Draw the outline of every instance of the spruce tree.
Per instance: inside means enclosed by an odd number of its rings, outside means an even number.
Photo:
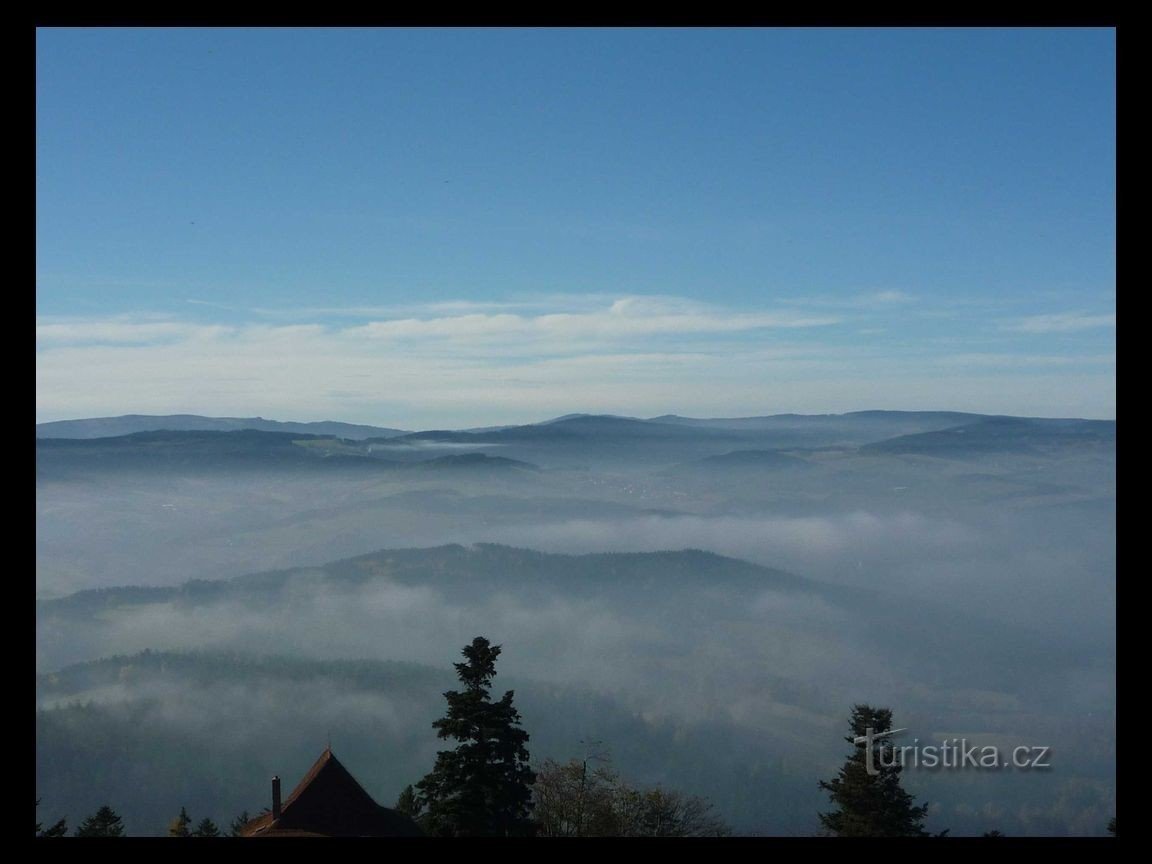
[[[124,837],[124,830],[122,820],[108,805],[99,808],[95,815],[86,818],[77,829],[74,836],[81,837]]]
[[[241,836],[241,831],[250,820],[249,813],[245,810],[238,816],[233,819],[230,825],[230,836],[235,837]]]
[[[874,737],[892,729],[892,710],[860,704],[853,707],[850,725],[853,734],[845,739],[855,747],[836,777],[829,781],[819,781],[819,787],[827,792],[836,810],[818,815],[825,830],[836,836],[929,836],[922,826],[928,805],[915,806],[911,795],[902,788],[900,781],[902,766],[894,758],[891,742],[886,738],[872,739],[870,760],[867,743],[856,741],[870,730]],[[875,773],[868,773],[869,762]]]
[[[42,830],[38,829],[36,837],[62,837],[67,836],[67,826],[65,818],[61,818],[54,824]]]
[[[430,834],[445,836],[508,836],[531,834],[531,787],[536,777],[528,763],[528,733],[520,728],[520,716],[513,704],[513,691],[507,691],[500,700],[492,702],[489,691],[501,647],[490,644],[487,639],[478,636],[462,652],[467,662],[453,664],[464,689],[444,693],[448,706],[447,715],[434,723],[439,738],[459,741],[455,749],[439,751],[433,771],[417,784],[416,804],[427,811],[421,822]]]
[[[206,817],[198,825],[196,829],[191,836],[198,837],[217,837],[221,836],[219,829],[211,819]]]
[[[168,828],[168,836],[173,837],[187,837],[191,836],[190,828],[191,820],[184,807],[182,807],[179,816],[170,822]]]
[[[67,835],[67,827],[65,818],[61,818],[56,823],[44,829],[39,821],[36,822],[36,837],[61,837]],[[36,806],[38,807],[40,803],[40,799],[36,799]]]

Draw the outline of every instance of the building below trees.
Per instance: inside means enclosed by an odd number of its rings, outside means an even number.
[[[331,748],[327,748],[287,798],[281,802],[279,778],[273,778],[272,810],[244,824],[238,835],[246,837],[295,836],[421,836],[423,832],[411,818],[397,811],[377,804],[333,754]]]

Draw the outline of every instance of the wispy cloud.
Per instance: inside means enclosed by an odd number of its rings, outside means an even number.
[[[864,295],[859,299],[863,303],[869,303],[883,305],[913,302],[914,296],[906,292],[897,290],[883,290]]]
[[[1081,365],[1095,365],[1115,363],[1115,354],[1079,355],[1037,355],[1002,353],[965,353],[942,356],[936,360],[943,365],[1015,368],[1038,367],[1061,367]]]
[[[460,346],[472,341],[521,338],[548,341],[553,348],[563,347],[563,340],[600,339],[606,340],[672,334],[717,334],[758,330],[821,327],[839,323],[840,317],[779,312],[733,311],[672,297],[645,296],[620,298],[590,311],[550,311],[538,314],[520,314],[491,310],[502,308],[502,304],[433,303],[424,308],[441,314],[431,316],[383,317],[394,310],[383,307],[301,310],[297,316],[329,317],[339,311],[350,317],[380,316],[380,320],[349,326],[328,326],[319,324],[212,326],[150,316],[122,316],[101,318],[41,319],[36,326],[39,345],[146,343],[164,340],[256,332],[266,339],[322,332],[335,336],[381,340],[422,339],[448,339]],[[503,304],[510,309],[527,304]]]
[[[1080,312],[1064,313],[1036,315],[1013,321],[1004,322],[1003,328],[1010,331],[1030,333],[1054,333],[1071,332],[1083,330],[1116,327],[1116,314],[1092,314]]]
[[[146,344],[201,337],[211,333],[220,333],[224,328],[214,326],[209,327],[168,319],[156,319],[149,316],[118,316],[99,318],[42,318],[37,321],[36,336],[38,347],[69,344]]]
[[[259,306],[240,310],[259,317],[272,320],[327,320],[354,319],[387,320],[402,318],[429,318],[498,313],[545,314],[559,310],[570,312],[589,312],[608,307],[618,298],[614,295],[593,293],[574,294],[547,293],[512,299],[486,301],[464,300],[419,301],[387,304],[274,307]]]
[[[915,303],[918,299],[916,295],[903,290],[883,289],[836,296],[824,295],[811,295],[782,298],[780,302],[786,305],[814,308],[837,308],[847,310],[871,310]]]
[[[788,312],[753,312],[718,310],[704,304],[667,297],[628,297],[614,301],[609,307],[587,312],[559,312],[539,315],[497,314],[469,314],[429,318],[407,318],[373,322],[348,331],[349,335],[360,335],[384,339],[399,339],[415,337],[449,338],[457,340],[519,337],[540,340],[639,337],[656,335],[725,333],[765,329],[821,327],[839,323],[839,317],[805,315]]]
[[[909,338],[898,347],[878,346],[832,325],[852,318],[797,309],[759,310],[732,309],[669,296],[628,296],[569,305],[558,301],[527,312],[449,304],[415,314],[358,321],[295,318],[277,323],[263,318],[226,326],[150,316],[38,320],[37,421],[128,413],[196,413],[232,416],[262,415],[302,420],[336,418],[404,427],[464,427],[530,421],[575,410],[638,415],[681,413],[713,416],[780,411],[820,412],[865,409],[943,407],[999,413],[1112,416],[1114,374],[1103,360],[1041,355],[1028,360],[964,351],[964,345]]]

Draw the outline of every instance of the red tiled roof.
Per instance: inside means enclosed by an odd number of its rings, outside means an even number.
[[[280,818],[274,821],[270,812],[248,822],[241,830],[241,836],[418,836],[423,834],[413,820],[399,812],[378,805],[331,752],[327,747],[282,805]]]

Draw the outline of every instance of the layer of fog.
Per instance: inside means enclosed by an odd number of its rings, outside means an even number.
[[[711,597],[708,591],[607,600],[562,594],[528,598],[495,588],[481,601],[465,601],[431,585],[374,584],[351,591],[318,591],[306,572],[270,607],[225,602],[199,607],[170,604],[111,610],[88,626],[39,625],[37,669],[136,650],[220,648],[327,658],[396,659],[446,667],[459,647],[480,633],[506,645],[501,672],[513,679],[604,693],[645,718],[700,727],[716,723],[730,736],[772,733],[776,753],[817,777],[836,770],[848,710],[855,701],[889,705],[923,741],[963,735],[1053,747],[1053,771],[1041,778],[918,773],[910,780],[943,804],[942,823],[1020,830],[1088,830],[1114,800],[1115,548],[1109,464],[1071,461],[1039,468],[976,463],[959,470],[901,462],[841,471],[832,461],[802,475],[621,478],[608,472],[547,472],[536,478],[342,479],[187,477],[38,484],[38,593],[47,597],[82,588],[130,584],[172,585],[194,578],[222,578],[260,570],[316,565],[385,548],[489,541],[565,553],[703,548],[838,585],[877,592],[879,607],[768,592],[754,599]],[[194,705],[231,704],[216,691],[165,695],[158,700],[201,729]],[[328,709],[279,694],[259,712],[308,714],[311,729]],[[396,716],[370,700],[361,707],[369,714],[379,706],[383,728]],[[139,696],[128,690],[97,695],[114,703]],[[356,705],[333,693],[327,705]]]
[[[180,806],[219,819],[267,805],[267,777],[278,772],[292,785],[327,741],[378,800],[389,804],[403,787],[427,772],[439,747],[430,723],[443,712],[442,690],[452,686],[450,670],[379,688],[340,674],[278,677],[274,667],[238,680],[141,670],[132,657],[113,665],[114,676],[43,702],[64,708],[42,715],[37,747],[96,737],[76,750],[76,768],[91,775],[75,779],[54,765],[50,748],[38,757],[38,791],[78,815],[112,799],[135,821],[136,833],[159,832]],[[805,834],[817,831],[816,813],[827,807],[814,782],[833,775],[846,752],[844,716],[824,719],[782,709],[769,721],[754,726],[719,716],[698,719],[632,713],[626,701],[515,674],[521,652],[508,645],[495,686],[514,689],[536,765],[546,758],[565,760],[599,750],[636,783],[660,784],[709,797],[739,832]],[[1028,716],[1010,699],[992,694],[956,693],[950,703],[952,725],[933,725],[934,714],[900,706],[898,716],[923,743],[964,738],[975,745],[1049,746],[1051,771],[905,771],[904,785],[930,806],[929,828],[966,835],[996,828],[1007,833],[1099,833],[1116,806],[1107,766],[1116,756],[1094,729],[1045,716]],[[109,737],[136,753],[138,786],[127,785],[115,768],[100,761]],[[1002,719],[1004,727],[964,724],[965,701],[967,712]],[[92,720],[91,710],[68,709],[76,699],[103,707],[106,713]]]
[[[555,595],[524,597],[494,588],[480,600],[460,600],[449,590],[376,581],[353,589],[318,584],[315,573],[303,571],[269,602],[215,602],[201,607],[178,602],[108,610],[90,626],[40,627],[45,667],[57,667],[68,659],[130,653],[147,648],[195,650],[203,647],[326,658],[383,658],[444,666],[474,635],[483,634],[506,645],[501,672],[529,689],[563,686],[601,693],[653,722],[720,727],[726,735],[771,736],[773,754],[820,777],[835,770],[847,709],[855,702],[889,705],[924,742],[958,737],[1051,747],[1062,782],[1108,785],[1114,765],[1113,695],[1108,659],[1019,651],[1008,631],[999,647],[982,631],[973,647],[964,628],[949,629],[948,610],[908,607],[910,621],[897,614],[876,621],[877,606],[860,610],[815,596],[765,592],[754,598],[724,598],[720,592],[675,590],[659,596],[615,594],[611,601]],[[994,774],[974,786],[951,786],[946,776],[917,776],[917,787],[955,811],[1012,800],[1016,806],[1044,799],[1046,779],[1023,780]],[[280,711],[288,716],[308,715],[310,727],[342,699],[320,695]],[[115,701],[129,692],[93,693],[93,698]],[[199,724],[196,711],[179,709],[186,723]],[[1006,815],[1016,831],[1025,823]],[[205,700],[197,710],[216,711]]]
[[[934,518],[911,512],[884,514],[856,511],[820,517],[726,516],[655,516],[610,520],[576,520],[496,529],[483,535],[496,542],[574,554],[589,550],[639,552],[691,547],[705,549],[835,583],[882,590],[923,603],[1018,624],[1110,639],[1115,610],[1115,545],[1111,533],[1077,518],[1055,518],[1049,513],[998,513],[968,514],[968,518]]]

